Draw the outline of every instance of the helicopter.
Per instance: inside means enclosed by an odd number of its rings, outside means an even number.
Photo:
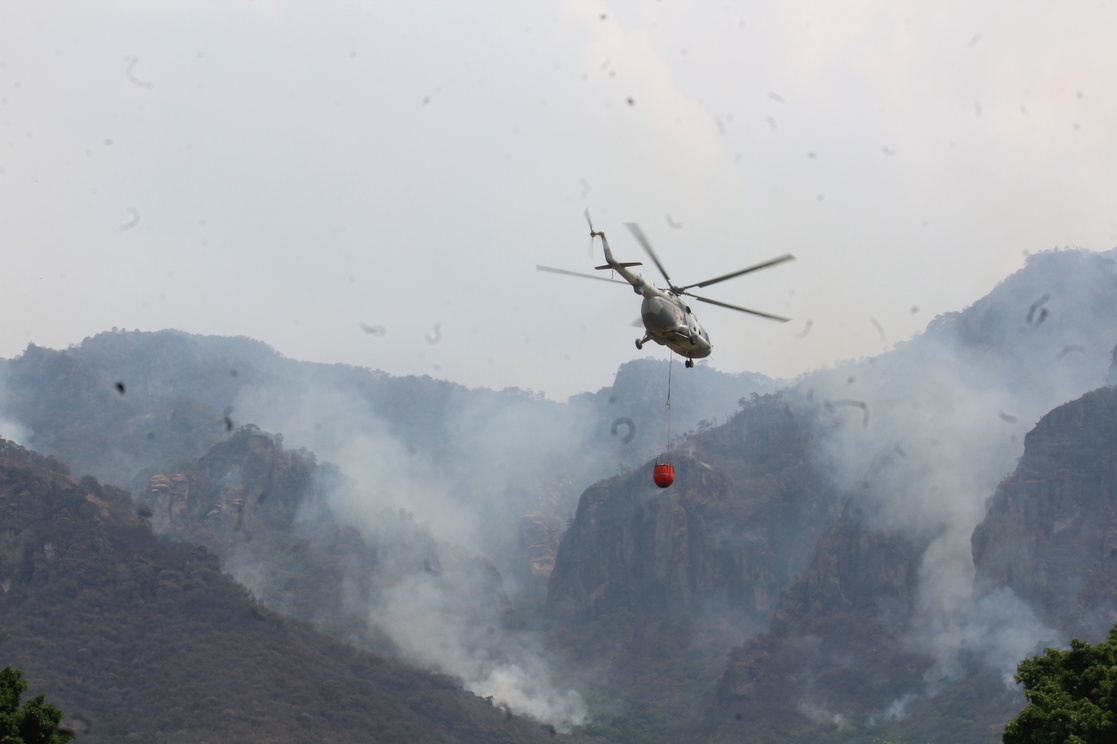
[[[695,288],[702,288],[792,260],[795,256],[788,254],[727,274],[701,282],[680,286],[674,285],[639,225],[635,223],[625,224],[651,259],[667,283],[667,288],[658,288],[629,269],[643,265],[639,262],[619,262],[614,258],[604,232],[595,230],[587,209],[585,216],[590,228],[591,245],[596,238],[601,237],[606,263],[594,269],[615,271],[624,281],[537,264],[537,270],[630,285],[635,293],[643,296],[641,307],[641,318],[646,334],[634,342],[639,351],[649,340],[665,346],[686,359],[685,367],[694,367],[694,360],[709,357],[713,348],[709,335],[699,322],[684,298],[689,297],[702,302],[785,323],[790,319],[696,295],[688,290]]]

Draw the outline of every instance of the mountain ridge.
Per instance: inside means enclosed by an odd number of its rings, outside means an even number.
[[[667,450],[662,431],[668,363],[645,359],[623,366],[613,387],[555,404],[527,391],[469,391],[427,379],[394,377],[339,365],[301,365],[250,342],[243,363],[232,358],[241,341],[120,334],[61,352],[37,349],[0,365],[7,393],[1,414],[61,461],[69,450],[128,481],[143,519],[201,543],[271,603],[337,634],[448,672],[479,690],[515,675],[520,692],[532,676],[554,683],[534,697],[562,705],[580,692],[592,719],[575,731],[612,740],[738,739],[849,742],[880,736],[986,744],[1021,700],[1005,675],[1044,638],[1102,624],[1112,611],[1108,558],[1088,564],[1063,541],[1072,534],[1105,553],[1109,512],[1099,506],[1095,535],[1071,512],[1041,501],[1057,492],[1082,505],[1117,500],[1107,471],[1090,470],[1110,441],[1102,416],[1117,346],[1117,274],[1113,252],[1051,251],[1036,255],[972,307],[936,318],[923,333],[879,356],[809,373],[778,392],[763,379],[722,377],[702,365],[677,376],[676,414],[689,388],[691,413],[670,449],[678,472],[675,486],[663,492],[649,482],[651,460]],[[1052,587],[1070,592],[1074,613],[1044,611]],[[1032,584],[1004,569],[1015,561],[1046,567]],[[132,355],[130,365],[91,364],[88,356]],[[312,544],[324,561],[319,567],[299,552]],[[334,509],[332,521],[317,519],[315,503]],[[1074,449],[1086,430],[1098,441]],[[451,640],[431,653],[431,637]]]

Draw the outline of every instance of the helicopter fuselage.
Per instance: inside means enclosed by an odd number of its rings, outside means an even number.
[[[668,347],[677,353],[689,359],[701,359],[709,356],[712,351],[712,344],[706,331],[698,322],[694,314],[682,300],[665,291],[656,289],[658,294],[644,297],[641,307],[641,319],[645,328],[647,339]]]
[[[645,337],[636,341],[638,350],[649,340],[665,346],[687,358],[687,366],[693,366],[693,359],[708,357],[712,351],[712,344],[707,333],[698,322],[688,305],[672,291],[658,288],[648,282],[641,276],[631,271],[628,267],[640,264],[618,262],[614,258],[604,233],[594,233],[601,238],[607,264],[595,268],[613,270],[633,287],[634,292],[644,297],[641,307],[641,317],[646,333]]]

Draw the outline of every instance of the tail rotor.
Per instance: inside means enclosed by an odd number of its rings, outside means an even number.
[[[590,242],[588,251],[590,256],[593,257],[593,245],[595,237],[603,235],[600,231],[595,231],[590,214],[589,210],[587,207],[584,211],[584,215],[590,230]]]

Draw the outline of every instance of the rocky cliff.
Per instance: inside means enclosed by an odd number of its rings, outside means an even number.
[[[229,439],[216,444],[194,464],[171,474],[156,474],[150,478],[146,500],[153,526],[160,532],[184,528],[188,525],[206,525],[216,532],[243,532],[245,539],[251,539],[253,522],[260,520],[272,531],[289,529],[299,510],[321,508],[325,498],[315,478],[329,478],[333,471],[321,471],[314,457],[308,453],[283,450],[281,437],[263,432],[250,425],[237,430]]]
[[[774,615],[781,594],[808,561],[819,538],[839,506],[832,489],[810,460],[812,422],[819,409],[793,395],[760,395],[724,425],[695,435],[673,456],[675,483],[662,491],[651,482],[651,465],[597,484],[583,494],[576,517],[561,538],[547,596],[546,615],[553,624],[552,644],[564,648],[589,684],[608,690],[614,703],[603,710],[604,730],[617,739],[670,740],[693,730],[700,695],[711,689],[722,672],[728,649],[763,630]]]
[[[985,594],[1006,588],[1025,601],[1060,638],[1077,636],[1094,641],[1104,638],[1117,619],[1117,388],[1105,387],[1059,407],[1041,419],[1025,440],[1025,451],[1015,472],[1005,478],[992,498],[987,516],[974,532],[972,540],[977,589]]]
[[[754,622],[765,622],[775,609],[776,599],[810,554],[819,531],[830,517],[831,497],[820,474],[807,463],[809,427],[804,424],[804,408],[797,413],[783,396],[766,396],[739,413],[722,428],[692,437],[687,447],[674,458],[675,484],[662,491],[651,482],[650,466],[596,484],[584,493],[574,521],[562,537],[548,591],[547,612],[553,616],[585,621],[621,610],[647,617],[681,616],[710,606],[731,610]]]
[[[913,618],[919,562],[929,540],[900,532],[890,533],[868,527],[856,508],[847,504],[842,516],[827,527],[810,562],[782,595],[769,631],[732,651],[707,722],[709,736],[716,741],[736,741],[743,731],[760,730],[765,733],[754,740],[768,742],[803,740],[835,732],[874,717],[885,719],[897,701],[923,687],[923,677],[933,660],[906,647],[904,633]]]

